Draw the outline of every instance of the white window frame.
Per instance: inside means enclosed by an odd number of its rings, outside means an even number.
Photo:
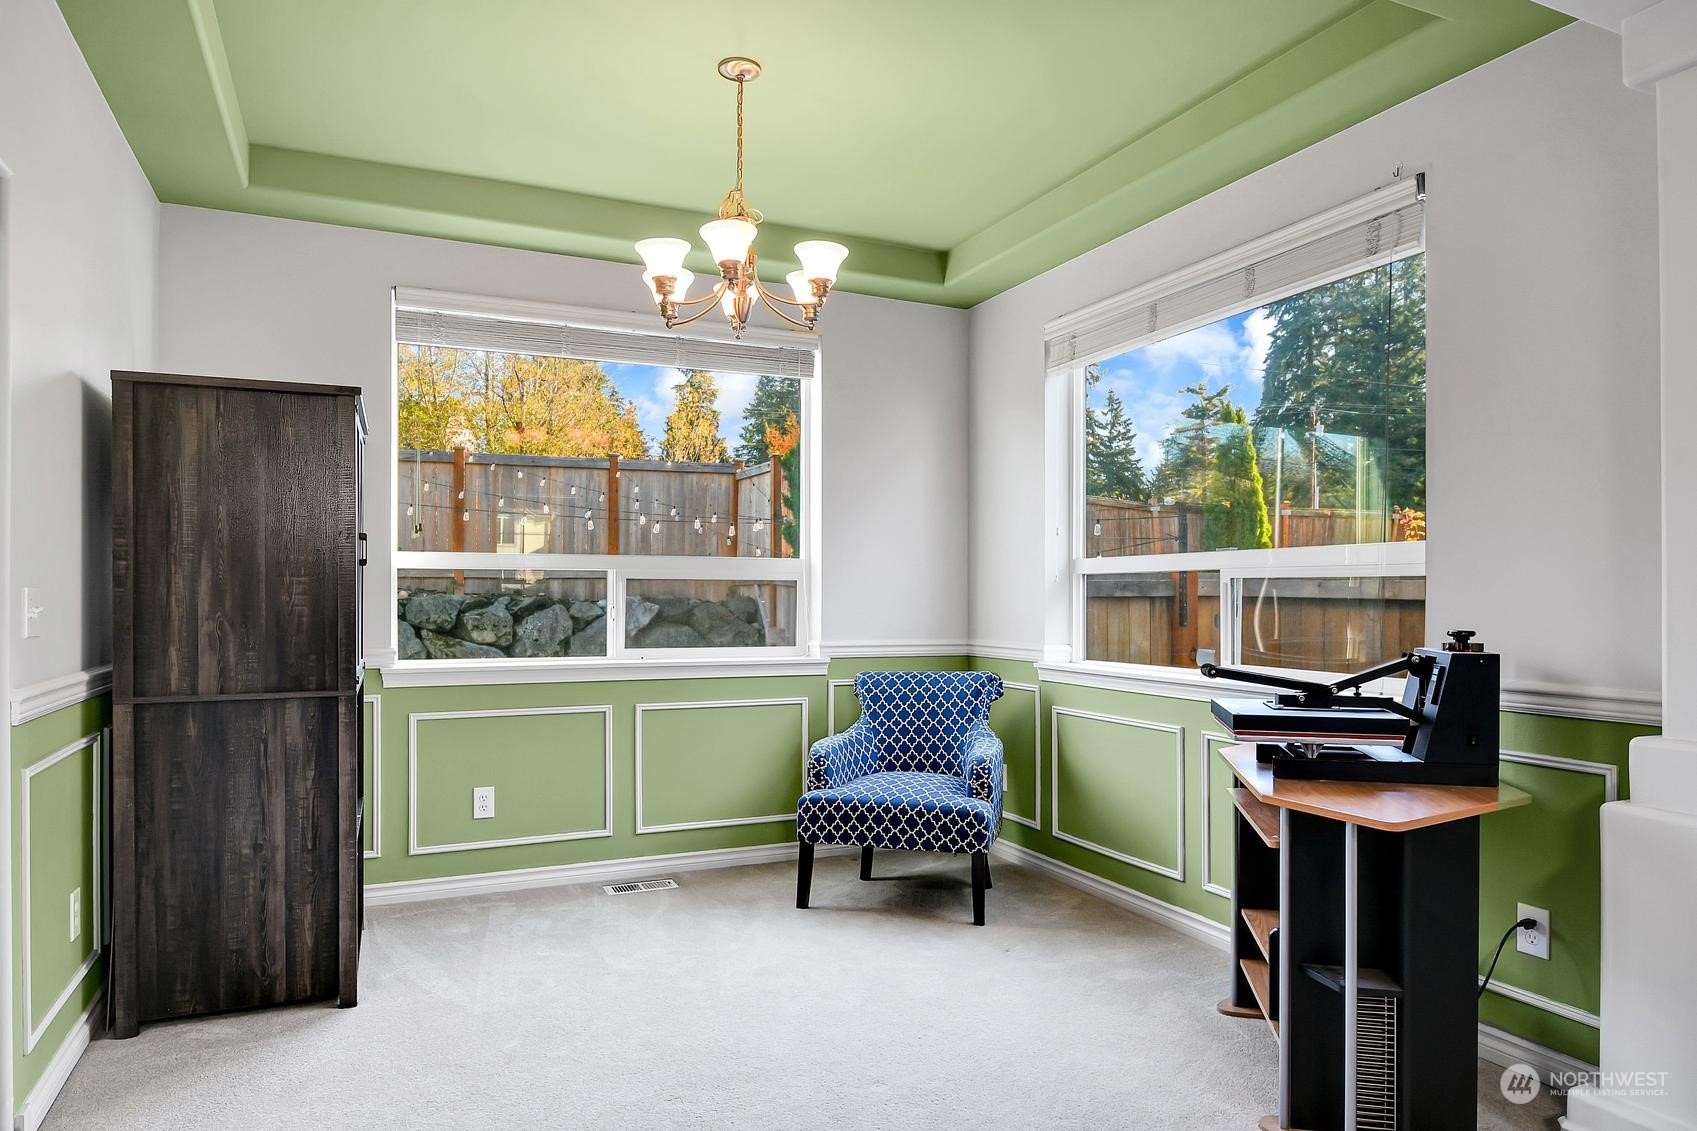
[[[1268,577],[1425,577],[1426,542],[1394,542],[1103,557],[1086,555],[1085,435],[1086,373],[1091,358],[1049,372],[1050,387],[1061,395],[1048,397],[1050,468],[1064,486],[1064,499],[1049,495],[1052,513],[1058,509],[1057,545],[1051,555],[1051,577],[1065,590],[1064,598],[1050,601],[1050,629],[1042,669],[1047,676],[1092,678],[1132,690],[1162,690],[1166,684],[1186,687],[1194,698],[1241,684],[1210,680],[1184,667],[1089,659],[1086,655],[1086,584],[1092,576],[1184,572],[1220,573],[1220,646],[1217,664],[1240,667],[1243,588],[1246,579]],[[1396,184],[1047,324],[1044,332],[1050,341],[1158,296],[1237,271],[1360,222],[1363,218],[1424,198],[1423,182]],[[1253,294],[1253,301],[1227,304],[1151,333],[1130,336],[1107,357],[1120,355],[1408,256],[1403,253],[1361,258],[1351,264],[1270,292]],[[1283,675],[1326,677],[1345,674],[1281,668]],[[1400,680],[1378,680],[1369,693],[1393,693]],[[1063,609],[1066,618],[1058,633],[1055,614]]]
[[[608,653],[604,656],[459,660],[398,660],[398,628],[392,615],[386,621],[387,661],[382,666],[386,683],[400,687],[439,684],[701,676],[821,674],[827,662],[820,653],[821,603],[821,384],[823,368],[818,339],[792,332],[751,328],[741,335],[741,342],[806,350],[813,354],[813,374],[800,377],[802,456],[797,555],[791,558],[621,554],[532,554],[400,550],[398,475],[390,474],[388,608],[405,570],[429,569],[566,571],[604,574],[606,581]],[[628,584],[649,579],[794,583],[796,643],[788,647],[633,649],[625,646],[622,623]],[[686,335],[664,330],[655,316],[417,288],[396,287],[394,306],[422,307],[495,318],[557,323],[691,340],[726,342],[733,338],[726,328],[702,326]],[[391,402],[398,404],[399,342],[391,326]],[[385,459],[393,466],[398,448],[398,412],[392,412]]]

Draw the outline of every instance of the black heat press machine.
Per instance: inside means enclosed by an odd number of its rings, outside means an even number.
[[[1280,689],[1270,698],[1221,698],[1212,700],[1212,713],[1237,739],[1256,742],[1258,762],[1271,765],[1275,778],[1482,786],[1498,785],[1500,657],[1474,642],[1472,630],[1451,630],[1441,651],[1421,648],[1329,684],[1203,663],[1199,670],[1208,678],[1226,678]],[[1408,674],[1401,696],[1395,699],[1360,694],[1363,684],[1401,672]]]

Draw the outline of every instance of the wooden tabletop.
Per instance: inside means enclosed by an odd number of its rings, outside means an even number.
[[[1531,796],[1511,786],[1486,787],[1282,779],[1275,779],[1271,767],[1257,762],[1255,744],[1239,744],[1222,751],[1238,780],[1262,803],[1390,832],[1403,832],[1529,804]]]

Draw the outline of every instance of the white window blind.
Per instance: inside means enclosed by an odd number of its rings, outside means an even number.
[[[1045,329],[1046,368],[1052,370],[1081,366],[1174,334],[1411,255],[1423,248],[1423,197],[1412,182],[1379,192],[1292,227],[1243,248],[1053,322]]]
[[[810,379],[815,373],[815,352],[810,348],[769,345],[756,342],[686,337],[672,333],[657,334],[548,320],[512,318],[396,305],[395,332],[397,342],[590,360]]]

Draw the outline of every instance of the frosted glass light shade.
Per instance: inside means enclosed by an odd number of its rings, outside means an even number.
[[[701,227],[700,233],[707,245],[714,261],[722,264],[728,261],[740,263],[745,260],[756,233],[756,226],[747,220],[732,218],[711,221]]]
[[[677,275],[683,270],[683,262],[690,249],[689,243],[683,239],[663,237],[640,240],[635,245],[635,249],[642,258],[647,273],[654,276]]]
[[[684,268],[679,268],[673,277],[675,280],[670,298],[675,302],[682,302],[687,296],[688,290],[694,279],[694,273]],[[662,296],[653,282],[657,276],[652,272],[644,272],[642,277],[657,305],[662,301]]]
[[[840,266],[848,254],[848,248],[832,241],[810,240],[795,244],[795,254],[807,279],[822,279],[834,283]]]
[[[790,272],[786,276],[786,281],[790,287],[795,301],[805,305],[812,305],[816,303],[809,277],[804,269]]]

